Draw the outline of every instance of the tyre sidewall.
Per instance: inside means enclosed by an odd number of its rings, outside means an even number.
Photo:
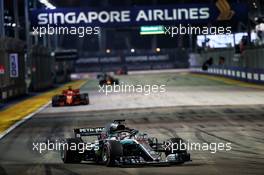
[[[69,138],[65,140],[65,143],[69,144],[68,145],[68,149],[61,150],[61,157],[64,163],[80,163],[82,159],[82,157],[83,155],[79,153],[79,150],[71,150],[69,149],[71,144],[74,143],[74,144],[78,144],[82,142],[83,141],[79,138]]]

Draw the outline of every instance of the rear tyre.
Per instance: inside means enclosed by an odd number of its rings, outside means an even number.
[[[82,94],[84,95],[85,106],[86,104],[87,106],[90,102],[89,101],[89,94],[87,93]]]
[[[90,104],[89,99],[89,98],[88,96],[85,102],[85,106],[86,105]]]
[[[105,165],[109,167],[114,166],[115,166],[115,161],[120,159],[121,156],[122,158],[123,152],[123,148],[121,143],[117,141],[113,140],[109,140],[104,146],[103,148],[102,155],[102,160]]]
[[[119,80],[117,79],[115,79],[113,83],[113,84],[118,85],[119,85]]]
[[[82,160],[82,154],[80,154],[78,149],[76,149],[76,150],[65,149],[61,149],[61,158],[64,163],[80,163]],[[79,138],[68,138],[65,143],[69,144],[68,145],[68,147],[69,149],[71,144],[75,144],[77,148],[78,148],[78,144],[79,144],[83,141]]]
[[[104,80],[100,80],[99,83],[100,86],[102,86],[106,84],[106,81]]]
[[[53,96],[52,99],[52,107],[57,107],[58,105],[59,100],[59,96],[55,95],[57,96]]]
[[[57,102],[52,101],[52,107],[56,107],[59,106],[55,103]]]

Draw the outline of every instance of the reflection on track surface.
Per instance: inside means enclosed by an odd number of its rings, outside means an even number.
[[[264,140],[263,136],[264,128],[264,105],[248,105],[244,106],[186,107],[161,108],[133,110],[124,110],[78,113],[78,112],[59,114],[38,114],[5,137],[0,142],[0,175],[11,174],[45,174],[49,175],[56,174],[68,175],[89,174],[158,174],[209,174],[263,174],[264,170],[263,166],[264,162]],[[59,152],[53,151],[48,151],[41,154],[32,151],[32,142],[44,142],[48,140],[54,141],[66,137],[72,136],[72,129],[76,127],[80,127],[101,126],[114,119],[126,119],[129,126],[136,128],[157,137],[162,140],[170,137],[179,136],[187,140],[194,142],[204,142],[208,143],[217,142],[232,142],[232,150],[228,152],[222,151],[213,154],[208,151],[191,151],[193,162],[188,163],[180,166],[162,167],[142,167],[110,168],[88,162],[80,164],[63,164],[60,158]]]

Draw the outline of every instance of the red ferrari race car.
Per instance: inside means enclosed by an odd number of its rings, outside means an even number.
[[[53,96],[52,101],[52,107],[65,106],[82,105],[88,105],[89,103],[89,98],[88,93],[85,93],[81,94],[79,89],[72,89],[70,86],[67,90],[63,90],[62,93],[63,94]]]

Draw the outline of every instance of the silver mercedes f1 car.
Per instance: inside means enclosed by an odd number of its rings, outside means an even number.
[[[125,120],[116,120],[103,127],[74,129],[75,138],[71,138],[65,139],[64,146],[67,145],[68,147],[64,147],[61,152],[61,157],[64,163],[81,163],[81,161],[93,161],[99,164],[103,164],[107,166],[137,165],[145,165],[149,164],[154,165],[159,165],[164,164],[166,165],[181,164],[188,161],[191,161],[190,156],[186,149],[179,149],[179,143],[184,141],[180,138],[171,138],[161,143],[154,137],[149,137],[146,133],[141,133],[135,129],[128,128],[125,124]],[[93,137],[96,139],[92,142],[85,142],[86,137]],[[176,146],[178,148],[172,148]]]

